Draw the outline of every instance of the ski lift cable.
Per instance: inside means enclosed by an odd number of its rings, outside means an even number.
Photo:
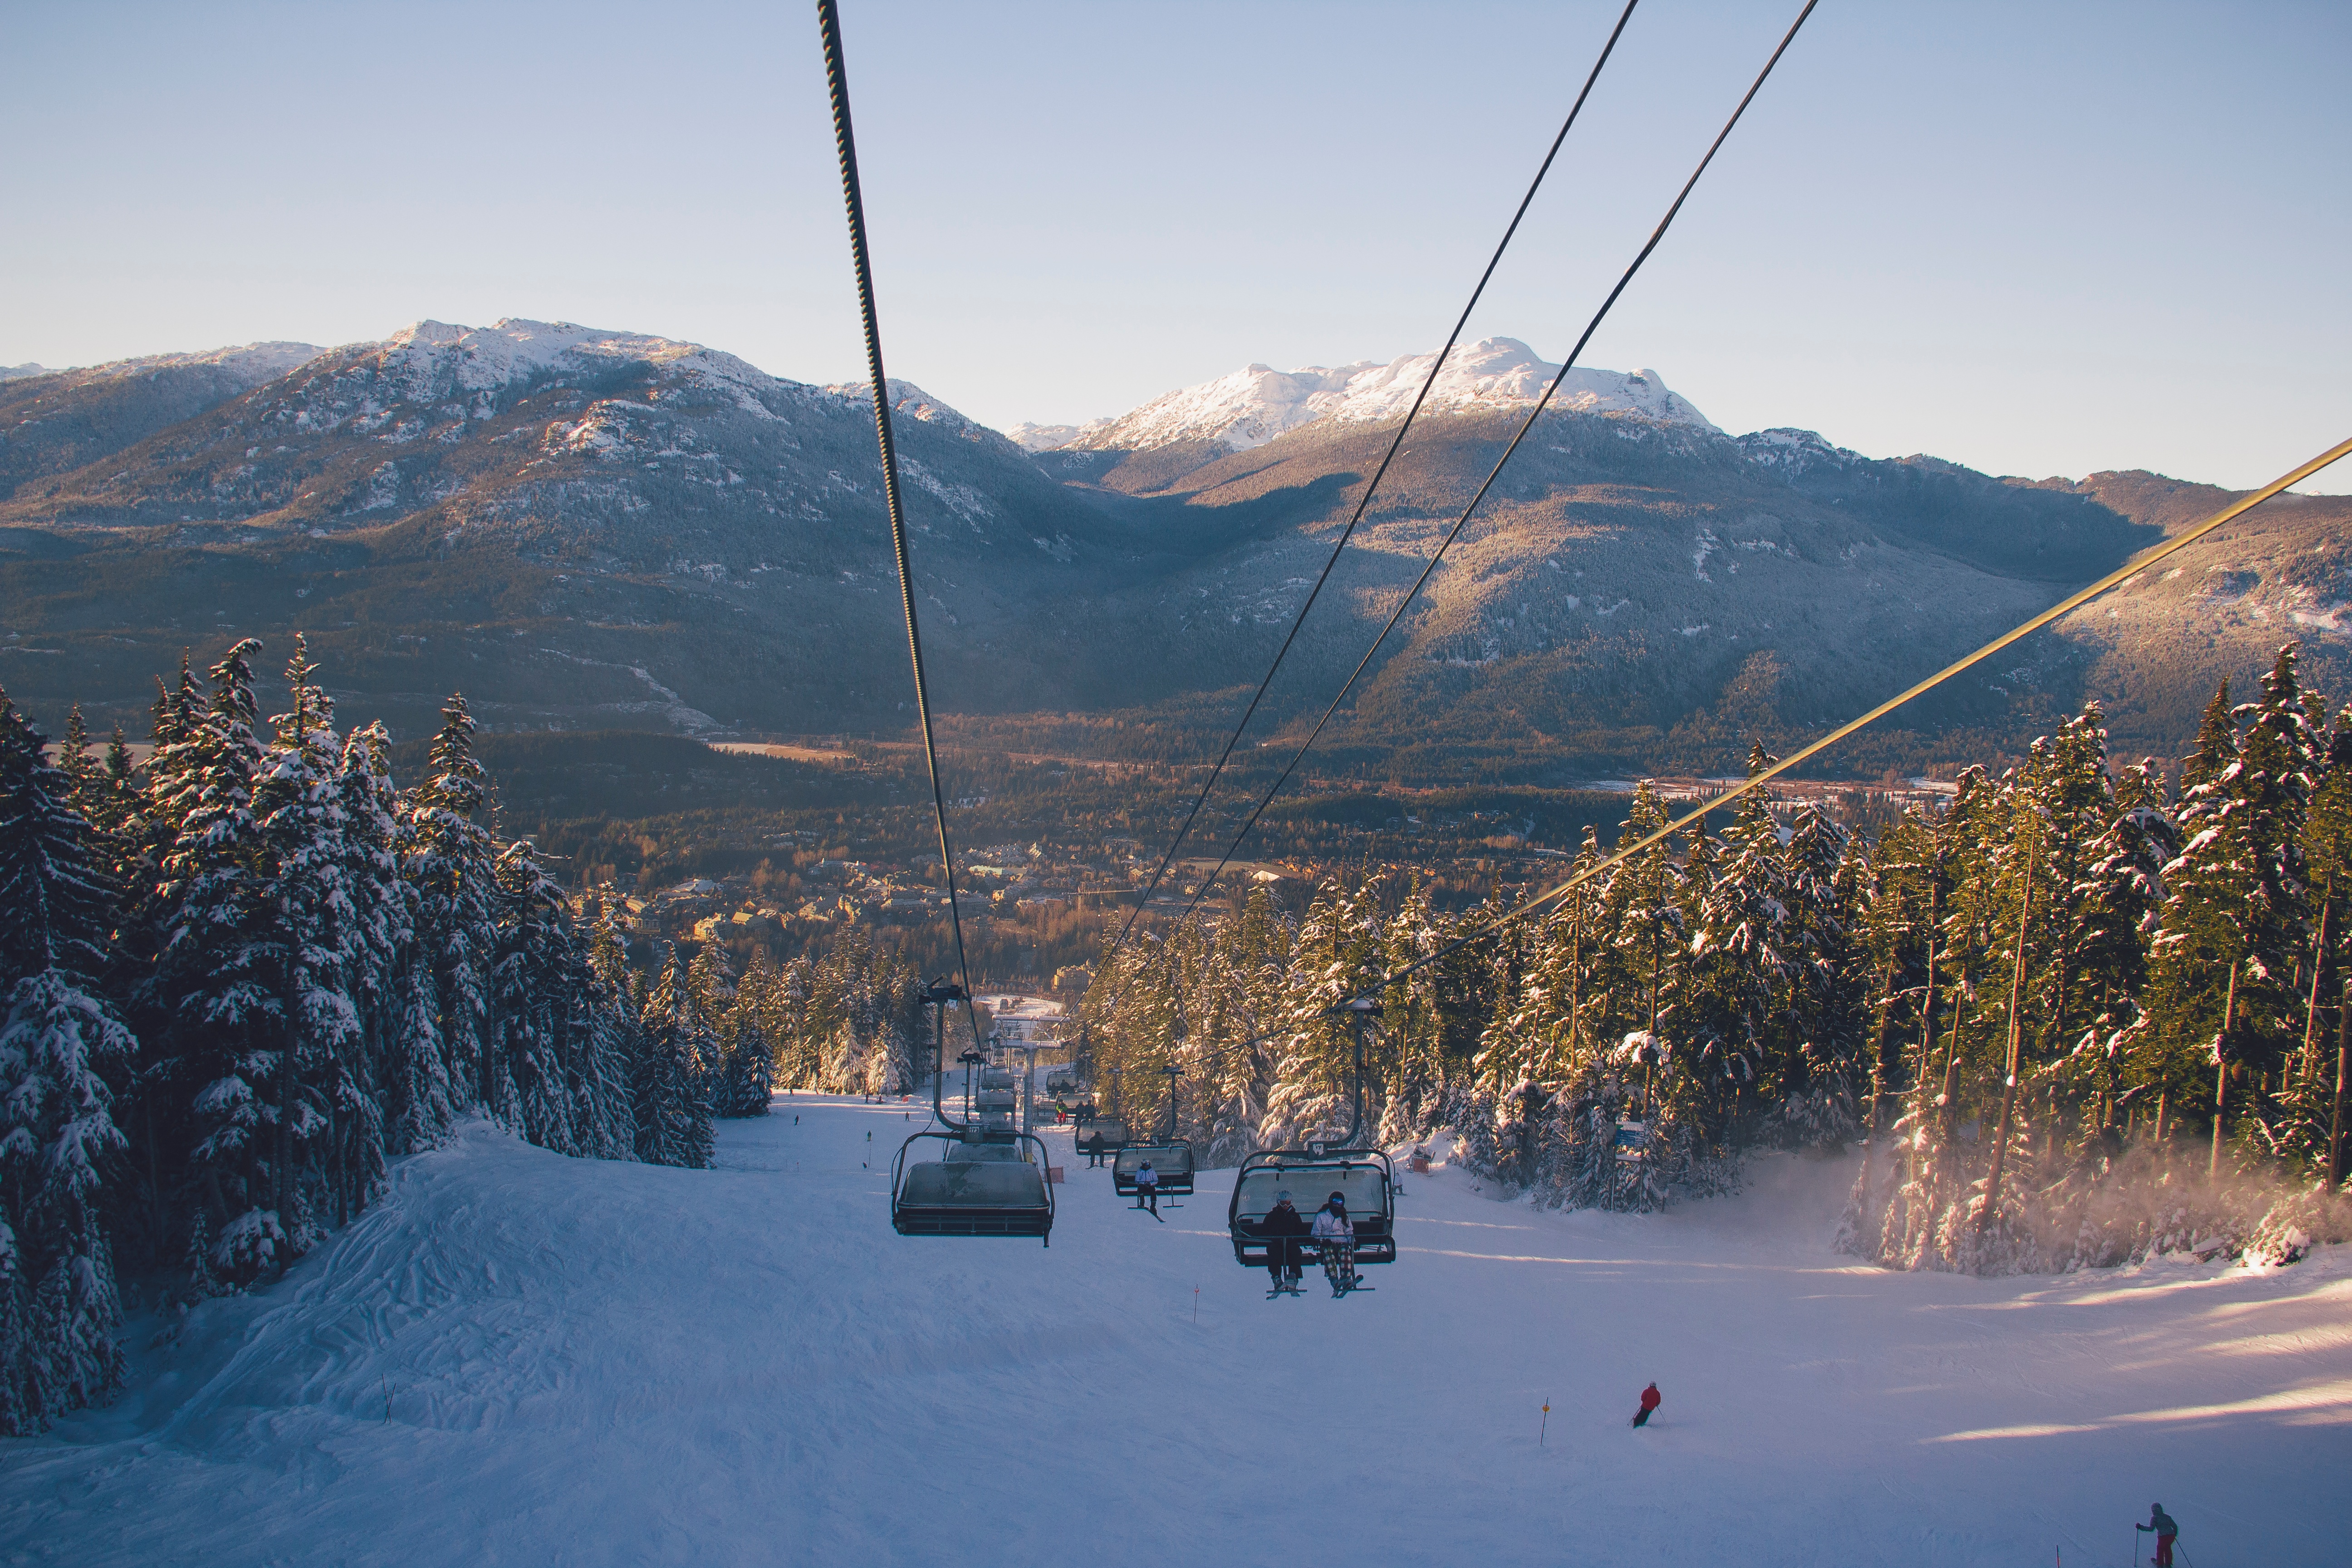
[[[1639,2],[1628,1],[1449,336],[1432,364],[1402,423],[1398,427],[1322,569],[1297,614],[1273,660],[1138,903],[1101,962],[1107,965],[1122,948],[1192,829],[1333,571],[1458,340]]]
[[[1698,182],[1819,1],[1808,1],[1647,240],[1606,298],[1490,471],[1320,718],[1254,809],[1209,877],[1203,879],[1184,912],[1187,916],[1203,900],[1267,808],[1317,741],[1465,527],[1621,296],[1663,239]]]
[[[955,883],[955,869],[920,638],[887,380],[879,331],[836,0],[819,0],[817,5],[872,392],[885,493],[908,641],[918,710],[929,779],[964,1005],[976,1046],[981,1038]]]
[[[1567,879],[1514,910],[1439,946],[1434,952],[1365,984],[1360,995],[1374,999],[1389,987],[1478,942],[1497,933],[1551,905],[1575,889],[1695,824],[1707,815],[1752,792],[1922,695],[2116,586],[2125,584],[2274,496],[2352,453],[2352,438],[2347,438],[2079,591],[1979,648],[1732,788]],[[1197,1057],[1202,1066],[1286,1037],[1310,1022],[1348,1016],[1350,1004],[1345,1004],[1294,1018],[1284,1026]]]

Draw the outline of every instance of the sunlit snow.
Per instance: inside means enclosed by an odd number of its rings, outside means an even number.
[[[2175,1259],[2073,1276],[1990,1279],[1864,1268],[1828,1247],[1853,1162],[1762,1159],[1745,1194],[1645,1216],[1534,1212],[1446,1166],[1402,1180],[1397,1264],[1367,1269],[1367,1293],[1267,1300],[1263,1272],[1238,1268],[1223,1231],[1225,1173],[1153,1223],[1049,1133],[1068,1174],[1052,1243],[898,1238],[886,1218],[888,1157],[925,1110],[793,1095],[760,1121],[720,1123],[716,1172],[565,1160],[478,1124],[394,1169],[390,1195],[268,1290],[131,1324],[135,1381],[117,1404],[0,1447],[0,1541],[25,1559],[100,1568],[190,1563],[1314,1564],[1432,1561],[1496,1563],[2123,1566],[2151,1500],[2167,1505],[2198,1568],[2341,1560],[2340,1478],[2352,1438],[2352,1248],[2271,1271]],[[1628,1429],[1638,1393],[1654,1378],[1665,1402],[1650,1427]]]

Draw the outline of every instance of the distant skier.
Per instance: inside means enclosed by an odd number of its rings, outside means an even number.
[[[1641,1394],[1638,1411],[1630,1422],[1636,1428],[1644,1426],[1662,1403],[1662,1396],[1656,1384],[1653,1380]]]
[[[1105,1142],[1100,1132],[1097,1131],[1088,1138],[1084,1145],[1089,1156],[1089,1168],[1099,1168],[1102,1164],[1105,1149]]]
[[[2156,1540],[2153,1562],[2155,1568],[2172,1568],[2174,1544],[2179,1532],[2179,1525],[2165,1510],[2160,1503],[2151,1504],[2150,1523],[2135,1525],[2136,1531],[2154,1533]]]
[[[1146,1208],[1157,1219],[1157,1190],[1160,1178],[1155,1169],[1148,1161],[1140,1165],[1136,1177],[1137,1208]]]
[[[1278,1191],[1276,1205],[1261,1224],[1260,1233],[1267,1241],[1267,1267],[1276,1293],[1287,1290],[1295,1294],[1301,1271],[1298,1238],[1309,1235],[1309,1225],[1295,1209],[1290,1191]]]

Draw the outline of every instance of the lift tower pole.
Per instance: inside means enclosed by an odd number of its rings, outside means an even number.
[[[935,1030],[935,1057],[932,1075],[934,1089],[934,1119],[948,1126],[960,1128],[960,1124],[949,1121],[945,1116],[941,1101],[944,1078],[944,1016],[950,1004],[968,999],[968,994],[963,986],[943,976],[929,981],[922,994],[922,1003],[934,1008]]]
[[[1369,997],[1356,997],[1344,1004],[1344,1010],[1349,1016],[1354,1036],[1353,1121],[1346,1146],[1351,1148],[1360,1146],[1363,1122],[1363,1081],[1366,1050],[1366,1035],[1370,1019],[1381,1016],[1382,1009],[1378,1000]]]

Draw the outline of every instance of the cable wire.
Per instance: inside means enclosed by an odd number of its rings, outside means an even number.
[[[1322,591],[1452,352],[1633,14],[1638,0],[1628,0],[1450,334],[1432,364],[1402,423],[1398,427],[1372,477],[1356,504],[1329,556],[1296,616],[1274,659],[1137,904],[1099,963],[1106,968],[1120,952],[1189,834],[1296,639],[1307,616]]]
[[[1200,885],[1183,913],[1188,917],[1213,887],[1265,811],[1289,779],[1461,533],[1625,289],[1663,239],[1691,193],[1818,2],[1808,1],[1647,240],[1602,303],[1487,476],[1318,721],[1255,808],[1211,874]]]
[[[817,5],[871,384],[884,486],[912,666],[918,710],[929,773],[964,1005],[976,1047],[982,1040],[956,892],[955,870],[926,677],[895,448],[895,443],[856,151],[844,52],[835,0],[819,0]]]

